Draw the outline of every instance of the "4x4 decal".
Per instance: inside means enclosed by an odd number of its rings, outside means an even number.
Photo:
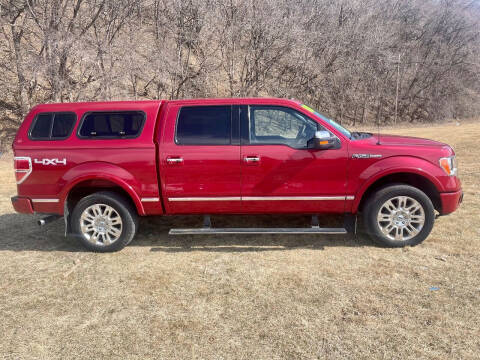
[[[45,158],[43,159],[34,159],[34,163],[36,164],[49,165],[53,165],[55,166],[61,164],[66,165],[66,158],[64,158],[61,160],[60,160],[57,158],[51,159]]]

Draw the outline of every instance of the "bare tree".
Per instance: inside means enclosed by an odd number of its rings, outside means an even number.
[[[403,121],[433,121],[447,117],[473,116],[480,113],[480,65],[478,61],[480,49],[480,3],[472,0],[343,0],[334,2],[325,0],[7,0],[0,0],[0,136],[11,137],[19,123],[31,107],[40,102],[63,101],[221,96],[276,96],[300,99],[328,115],[348,124]]]

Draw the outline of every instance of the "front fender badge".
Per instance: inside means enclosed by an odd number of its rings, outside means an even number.
[[[354,154],[353,153],[352,158],[357,159],[365,159],[376,158],[380,158],[383,156],[380,154]]]

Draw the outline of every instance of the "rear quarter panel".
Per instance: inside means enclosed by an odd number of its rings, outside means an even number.
[[[103,179],[112,181],[131,194],[140,214],[162,212],[160,202],[150,203],[144,207],[139,199],[144,198],[159,198],[159,192],[157,176],[155,146],[153,136],[158,113],[161,101],[148,101],[146,102],[118,102],[96,103],[57,104],[40,105],[32,109],[21,126],[14,141],[13,147],[15,156],[28,156],[32,158],[33,172],[22,184],[17,185],[18,195],[38,199],[59,199],[58,203],[50,202],[33,202],[34,210],[43,213],[63,214],[63,203],[70,189],[82,179]],[[97,111],[121,111],[140,110],[146,114],[146,120],[141,134],[135,139],[81,139],[76,136],[81,118],[86,112]],[[69,138],[65,140],[45,141],[33,141],[28,138],[28,131],[32,121],[39,112],[47,112],[67,111],[74,112],[77,116],[77,122]],[[35,162],[35,159],[65,159],[67,163],[47,164]]]

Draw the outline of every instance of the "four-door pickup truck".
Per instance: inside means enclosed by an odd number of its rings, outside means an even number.
[[[205,214],[205,226],[197,229],[170,229],[171,234],[253,233],[342,234],[355,229],[357,213],[362,213],[365,230],[380,244],[395,247],[419,244],[431,233],[436,214],[445,215],[455,211],[463,197],[454,152],[449,145],[425,139],[356,132],[351,132],[307,106],[293,100],[258,98],[218,99],[45,104],[34,107],[26,117],[13,142],[14,164],[18,195],[11,199],[15,210],[21,213],[43,213],[49,215],[38,221],[41,225],[63,215],[67,234],[75,234],[89,250],[105,252],[118,250],[130,243],[138,229],[138,216],[151,215]],[[210,214],[312,214],[312,227],[302,228],[211,228]],[[343,228],[320,228],[317,215],[326,213],[345,214],[346,224]]]

